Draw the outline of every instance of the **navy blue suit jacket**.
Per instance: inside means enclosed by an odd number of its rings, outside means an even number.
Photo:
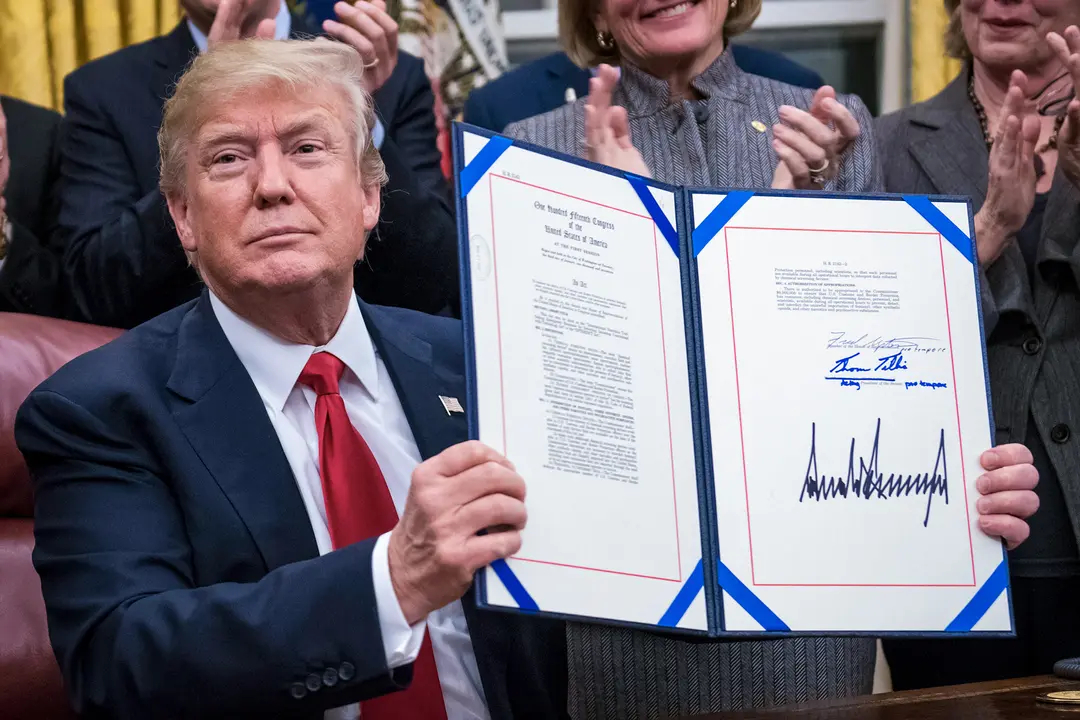
[[[74,306],[71,319],[128,328],[198,296],[202,286],[183,253],[158,186],[159,153],[156,139],[165,99],[197,50],[186,22],[181,22],[170,34],[113,53],[79,68],[65,79],[65,117],[62,129],[60,199],[56,245],[63,249],[64,272]],[[459,305],[456,232],[440,167],[431,87],[420,59],[401,52],[395,71],[373,98],[387,134],[381,150],[391,180],[384,194],[380,223],[356,272],[357,291],[366,301],[432,312]],[[294,37],[312,34],[301,18],[294,18]]]
[[[390,673],[386,667],[371,579],[372,539],[320,556],[294,477],[255,386],[226,338],[206,294],[67,364],[31,394],[17,414],[15,435],[35,482],[35,566],[41,578],[53,647],[74,705],[84,719],[151,720],[155,718],[318,717],[321,711],[395,690],[411,681],[411,666]],[[423,458],[468,439],[465,415],[447,415],[438,395],[465,398],[462,331],[457,320],[360,303],[367,327],[394,383]],[[560,622],[476,610],[470,591],[462,600],[492,718],[558,718],[566,715],[565,633]]]
[[[566,89],[572,88],[577,98],[587,96],[590,72],[576,66],[565,53],[559,52],[528,63],[471,92],[466,102],[463,117],[464,121],[499,133],[511,123],[548,112],[566,103]],[[732,44],[732,51],[736,62],[743,71],[794,85],[816,89],[825,83],[821,76],[778,53],[747,46]]]

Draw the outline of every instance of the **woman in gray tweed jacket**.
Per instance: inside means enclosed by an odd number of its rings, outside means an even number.
[[[878,191],[882,186],[868,110],[856,96],[838,97],[828,87],[815,92],[741,72],[726,49],[727,38],[748,28],[760,11],[762,0],[559,0],[560,36],[570,56],[583,67],[602,66],[591,82],[589,97],[506,128],[509,136],[672,183],[702,186],[821,188],[849,192]],[[821,698],[865,694],[872,691],[876,652],[874,640],[832,637],[743,641],[692,641],[637,631],[572,623],[568,626],[569,712],[577,720],[655,717],[775,705]],[[603,63],[621,66],[617,72]]]
[[[869,113],[857,97],[837,97],[830,87],[814,92],[741,72],[726,49],[727,38],[748,28],[761,10],[761,0],[560,0],[560,35],[569,55],[583,67],[600,67],[591,82],[589,97],[506,128],[509,136],[671,183],[750,188],[813,188],[849,192],[882,190]],[[652,633],[572,623],[567,628],[569,671],[569,713],[579,720],[655,717],[766,706],[871,693],[876,655],[873,639],[829,637],[743,641],[690,641]]]

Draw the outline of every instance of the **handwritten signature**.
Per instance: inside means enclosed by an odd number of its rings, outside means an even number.
[[[909,369],[904,359],[903,351],[877,358],[875,367],[863,367],[852,363],[861,356],[861,352],[857,352],[851,355],[838,359],[830,371],[832,373],[894,372]],[[870,364],[876,362],[871,359]]]
[[[878,418],[872,448],[868,459],[862,456],[856,456],[855,438],[851,438],[847,474],[844,478],[819,474],[816,455],[816,423],[812,423],[812,429],[809,460],[799,499],[800,503],[807,499],[823,502],[838,499],[859,499],[868,500],[874,498],[888,500],[901,497],[926,495],[927,500],[923,526],[927,526],[934,497],[940,495],[948,505],[948,481],[944,435],[944,429],[940,430],[937,454],[932,471],[911,475],[892,473],[887,475],[878,469],[881,422]]]
[[[881,336],[872,337],[865,333],[857,337],[851,336],[847,333],[842,331],[831,331],[831,336],[827,342],[826,347],[830,349],[852,349],[880,351],[885,350],[906,350],[923,353],[932,353],[943,352],[947,349],[943,346],[933,344],[940,342],[936,338],[916,336],[886,338]]]

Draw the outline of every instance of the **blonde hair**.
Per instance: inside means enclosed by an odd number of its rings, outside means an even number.
[[[352,109],[351,127],[360,175],[366,185],[384,185],[387,179],[383,161],[373,142],[374,110],[372,101],[362,84],[364,65],[358,53],[346,44],[324,40],[270,40],[252,39],[224,43],[196,58],[179,81],[171,98],[165,103],[163,119],[158,135],[160,158],[160,190],[167,197],[185,193],[187,154],[191,143],[214,109],[235,95],[257,89],[282,87],[294,93],[316,88],[335,88],[343,93]]]
[[[950,57],[961,60],[967,60],[972,56],[964,35],[961,18],[960,0],[944,0],[944,7],[949,19],[944,38],[945,54]]]
[[[558,0],[558,25],[560,42],[568,55],[579,67],[588,68],[603,63],[618,65],[622,60],[618,44],[610,51],[601,48],[597,39],[597,30],[594,19],[603,0]],[[748,30],[761,12],[762,0],[738,0],[737,5],[729,10],[723,28],[725,40]],[[726,2],[729,0],[715,0],[719,2]]]

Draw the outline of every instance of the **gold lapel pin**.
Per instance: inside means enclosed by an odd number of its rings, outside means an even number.
[[[448,416],[454,413],[464,413],[464,410],[460,402],[457,398],[439,395],[439,398]]]
[[[759,120],[755,120],[751,122],[751,126],[760,133],[765,133],[767,128],[765,124]]]

